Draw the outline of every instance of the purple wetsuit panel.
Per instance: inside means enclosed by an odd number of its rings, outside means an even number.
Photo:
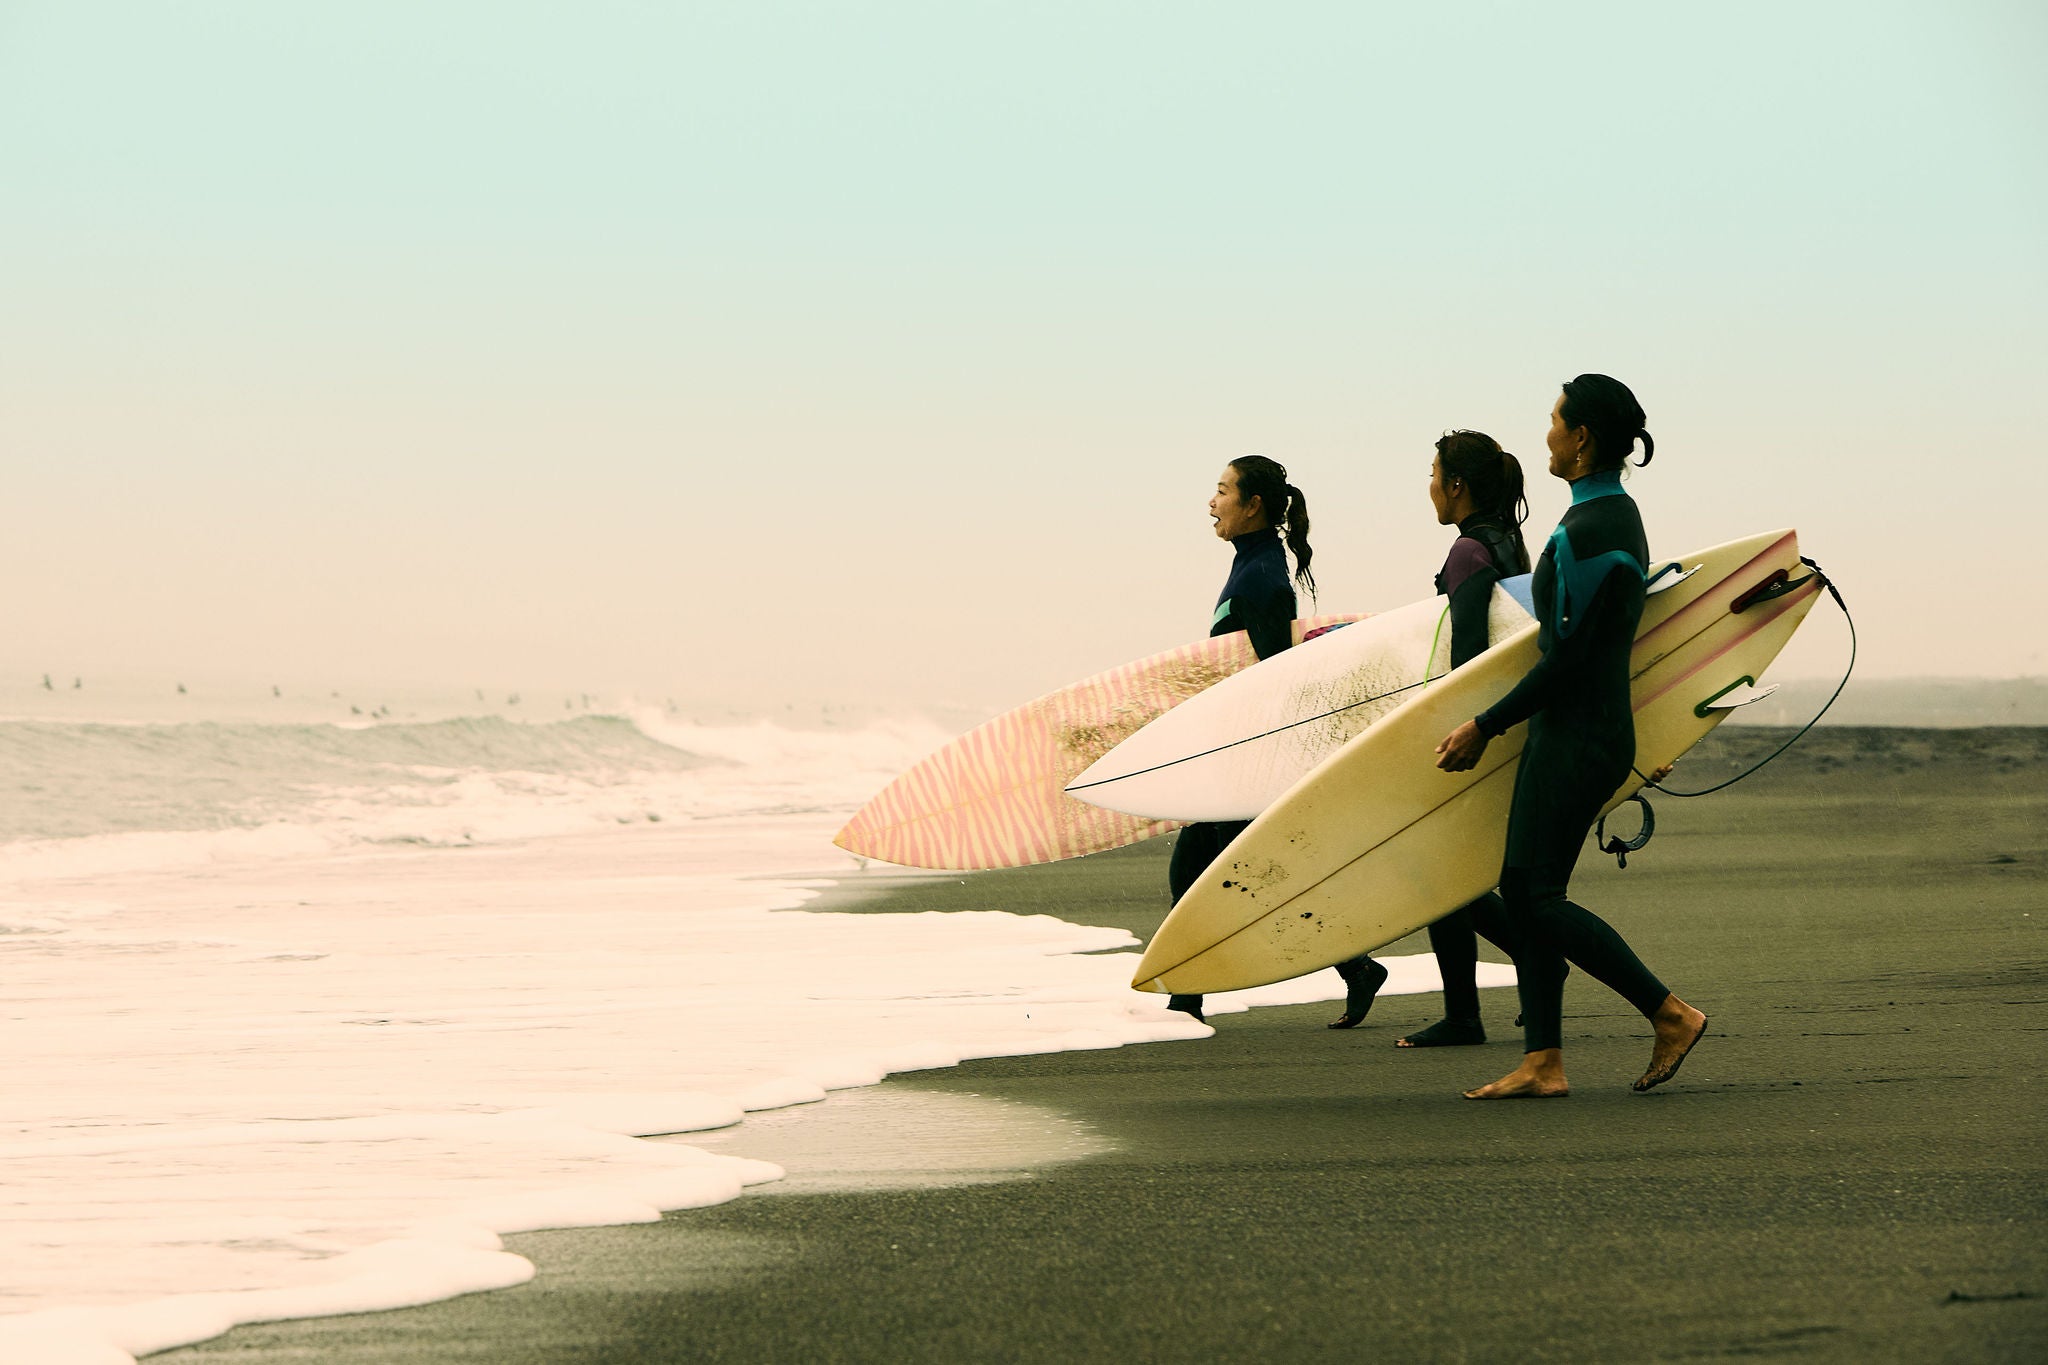
[[[1442,591],[1445,596],[1455,596],[1459,587],[1476,572],[1495,567],[1488,551],[1484,544],[1474,537],[1461,536],[1454,543],[1441,574]]]

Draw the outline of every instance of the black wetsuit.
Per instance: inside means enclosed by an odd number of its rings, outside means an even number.
[[[1504,578],[1530,572],[1527,553],[1518,536],[1497,518],[1477,514],[1458,523],[1459,536],[1435,582],[1436,591],[1449,597],[1452,667],[1460,667],[1488,649],[1488,618],[1494,586]],[[1476,983],[1477,945],[1475,914],[1492,926],[1505,911],[1492,892],[1428,926],[1428,939],[1439,966],[1444,1000],[1444,1018],[1449,1024],[1478,1024],[1480,1013]],[[1424,1046],[1442,1030],[1432,1029],[1410,1039]],[[1466,1041],[1478,1041],[1484,1036],[1475,1031]]]
[[[1477,514],[1457,524],[1460,534],[1435,582],[1436,592],[1449,596],[1449,611],[1452,630],[1451,663],[1455,669],[1488,649],[1487,625],[1493,586],[1503,579],[1531,572],[1526,551],[1519,538],[1497,518]]]
[[[1292,626],[1296,611],[1296,598],[1279,531],[1270,527],[1236,536],[1231,542],[1234,553],[1234,562],[1215,606],[1209,633],[1211,637],[1241,630],[1248,632],[1256,655],[1263,660],[1288,648],[1292,641]]]
[[[1541,657],[1507,696],[1474,719],[1489,739],[1526,719],[1530,729],[1514,787],[1500,887],[1501,913],[1496,917],[1474,902],[1479,930],[1508,950],[1517,963],[1527,1052],[1561,1047],[1561,997],[1567,959],[1629,1000],[1646,1017],[1652,1016],[1669,992],[1609,925],[1565,896],[1570,876],[1596,815],[1627,778],[1636,752],[1629,674],[1630,653],[1644,604],[1647,546],[1638,510],[1612,470],[1574,481],[1572,502],[1535,567],[1532,585]]]
[[[1269,527],[1237,536],[1230,542],[1236,555],[1214,611],[1209,634],[1213,637],[1241,630],[1248,632],[1255,653],[1261,661],[1291,646],[1296,599],[1278,529]],[[1248,825],[1248,821],[1190,823],[1178,833],[1169,865],[1169,891],[1174,904],[1189,890],[1219,853]],[[1201,995],[1174,995],[1169,1006],[1200,1015]]]

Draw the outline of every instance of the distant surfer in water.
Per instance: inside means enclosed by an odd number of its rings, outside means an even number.
[[[1288,481],[1286,468],[1265,456],[1249,455],[1231,461],[1222,472],[1208,507],[1217,536],[1233,545],[1234,560],[1212,616],[1210,636],[1246,630],[1257,657],[1262,660],[1290,647],[1297,608],[1295,582],[1314,595],[1308,513],[1302,492]],[[1169,867],[1169,889],[1176,904],[1249,821],[1193,823],[1178,832]],[[1339,966],[1347,986],[1346,1015],[1362,1019],[1388,972],[1366,957]],[[1201,994],[1172,995],[1168,1006],[1203,1019]],[[1296,566],[1291,581],[1285,556],[1291,550]]]
[[[1490,740],[1525,720],[1530,727],[1514,785],[1501,878],[1499,921],[1473,903],[1479,930],[1508,950],[1516,963],[1524,1019],[1525,1053],[1520,1066],[1501,1079],[1465,1093],[1471,1099],[1562,1097],[1570,1092],[1562,1061],[1561,1006],[1567,959],[1627,999],[1655,1028],[1651,1065],[1632,1087],[1643,1092],[1670,1079],[1706,1029],[1707,1017],[1672,994],[1610,925],[1566,897],[1569,878],[1595,817],[1631,772],[1636,750],[1628,661],[1645,598],[1648,551],[1638,508],[1622,487],[1622,469],[1639,439],[1645,467],[1655,453],[1643,411],[1629,388],[1611,377],[1588,373],[1566,383],[1553,409],[1547,438],[1550,473],[1570,483],[1572,501],[1536,565],[1532,584],[1540,659],[1503,699],[1459,727],[1437,745],[1438,766],[1453,773],[1475,767]]]
[[[1520,527],[1528,514],[1521,463],[1484,433],[1461,430],[1448,433],[1437,441],[1428,491],[1440,525],[1455,526],[1459,533],[1435,582],[1436,591],[1448,598],[1452,668],[1460,666],[1488,649],[1488,614],[1495,583],[1531,571]],[[1505,913],[1496,894],[1492,892],[1428,926],[1428,938],[1442,977],[1445,1016],[1437,1023],[1396,1040],[1404,1048],[1470,1045],[1485,1043],[1476,982],[1477,946],[1475,915],[1491,925]]]

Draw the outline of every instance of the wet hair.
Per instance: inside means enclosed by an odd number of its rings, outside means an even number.
[[[1638,439],[1643,443],[1643,455],[1638,467],[1649,465],[1654,454],[1654,442],[1645,428],[1646,415],[1630,389],[1615,378],[1599,374],[1583,374],[1562,385],[1564,400],[1560,415],[1567,428],[1586,427],[1595,444],[1595,471],[1622,468]]]
[[[1287,481],[1287,470],[1275,460],[1259,455],[1248,455],[1231,460],[1228,466],[1237,472],[1238,495],[1241,502],[1257,496],[1269,524],[1282,527],[1286,545],[1296,561],[1295,579],[1313,598],[1316,590],[1310,567],[1313,552],[1308,540],[1310,525],[1304,497],[1300,490]]]
[[[1517,458],[1503,450],[1497,441],[1482,432],[1457,430],[1445,433],[1435,444],[1438,461],[1444,477],[1461,479],[1472,494],[1476,513],[1498,519],[1513,537],[1519,549],[1521,542],[1520,528],[1528,513],[1522,469]]]

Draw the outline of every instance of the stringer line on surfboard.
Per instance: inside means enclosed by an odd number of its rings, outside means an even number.
[[[1070,794],[1120,782],[1194,761],[1334,716],[1422,687],[1447,675],[1438,675],[1351,702],[1339,707],[1260,732],[1144,768],[1087,783],[1078,783],[1066,786],[1062,790]]]

